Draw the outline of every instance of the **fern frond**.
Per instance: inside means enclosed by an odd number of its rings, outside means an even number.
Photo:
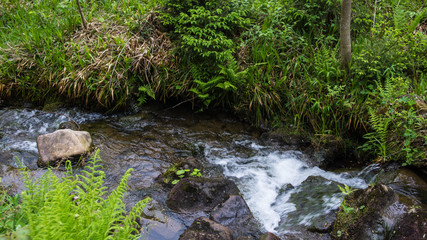
[[[126,216],[124,197],[128,189],[128,180],[131,175],[132,169],[129,169],[122,178],[119,185],[107,198],[103,198],[106,188],[102,185],[106,174],[100,170],[99,161],[99,151],[97,151],[92,158],[94,161],[89,163],[82,174],[72,177],[71,166],[66,164],[67,170],[66,177],[60,178],[56,177],[50,169],[38,180],[32,180],[27,172],[26,183],[27,190],[22,193],[23,198],[22,207],[29,220],[30,235],[31,239],[114,239],[134,239],[139,237],[136,220],[136,214],[140,214],[142,210],[137,207],[130,215]],[[142,207],[146,205],[137,204],[136,206]]]

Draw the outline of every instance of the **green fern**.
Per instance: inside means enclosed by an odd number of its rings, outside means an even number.
[[[99,164],[100,160],[98,149],[81,175],[73,176],[70,163],[66,164],[67,172],[66,177],[58,178],[50,170],[38,180],[33,180],[28,172],[23,173],[27,190],[22,193],[22,208],[28,219],[31,239],[139,239],[138,225],[136,220],[150,199],[147,198],[137,203],[129,214],[125,214],[124,196],[128,189],[128,179],[134,169],[129,169],[122,178],[119,185],[109,196],[105,197],[107,188],[103,186],[105,175]]]
[[[387,137],[388,135],[389,125],[392,119],[387,116],[382,115],[382,116],[378,114],[375,110],[370,107],[368,108],[369,112],[370,118],[369,118],[371,125],[375,132],[372,134],[368,134],[364,136],[369,140],[369,144],[374,144],[379,152],[379,154],[384,160],[387,159],[388,149],[387,143],[388,139]]]
[[[197,79],[193,81],[196,85],[194,89],[189,90],[197,95],[202,100],[207,108],[211,102],[215,102],[216,105],[230,105],[232,101],[233,95],[239,87],[243,86],[247,81],[246,79],[248,74],[249,68],[241,71],[240,72],[238,64],[234,58],[231,55],[228,59],[227,64],[217,66],[220,70],[217,76],[212,78],[207,81],[202,81]]]
[[[419,115],[415,107],[417,98],[411,91],[410,86],[410,80],[400,77],[386,79],[384,85],[376,81],[377,86],[375,90],[372,94],[373,98],[368,102],[369,120],[370,125],[373,131],[364,135],[364,138],[368,140],[362,147],[364,150],[369,151],[378,155],[380,160],[388,161],[393,160],[405,161],[402,165],[418,164],[425,160],[424,148],[421,143],[423,138],[427,120],[421,115]]]

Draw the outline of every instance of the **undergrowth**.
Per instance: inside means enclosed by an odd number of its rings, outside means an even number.
[[[43,102],[61,98],[74,101],[87,106],[96,106],[111,110],[124,106],[133,93],[133,89],[144,81],[151,80],[145,73],[150,72],[154,74],[156,66],[160,64],[167,55],[164,49],[168,47],[163,35],[151,24],[156,21],[150,12],[158,3],[152,2],[143,3],[134,0],[118,1],[113,0],[101,1],[80,1],[88,23],[88,29],[83,29],[80,25],[80,19],[75,1],[43,0],[39,1],[5,0],[0,3],[1,23],[0,41],[0,96],[4,98],[15,96],[20,96],[27,100]],[[159,53],[160,56],[153,57],[152,53]]]
[[[67,172],[64,177],[58,177],[49,169],[40,179],[33,179],[30,172],[24,170],[22,174],[24,178],[26,190],[21,193],[22,201],[20,205],[20,209],[27,224],[16,227],[16,231],[6,233],[13,239],[120,239],[139,239],[141,231],[137,221],[150,198],[145,199],[136,203],[130,212],[126,213],[124,200],[128,187],[127,183],[133,169],[127,170],[116,189],[114,189],[108,196],[104,184],[105,173],[101,170],[99,153],[99,149],[92,157],[85,169],[79,174],[73,175],[69,160],[66,164]]]
[[[57,97],[62,97],[88,105],[94,103],[108,110],[118,109],[137,98],[142,105],[152,99],[167,101],[172,99],[191,104],[197,110],[219,109],[231,111],[244,120],[267,127],[280,127],[295,133],[308,132],[323,136],[349,137],[364,145],[364,149],[378,156],[377,160],[386,161],[396,160],[406,164],[425,164],[425,158],[420,152],[427,152],[421,141],[426,135],[424,123],[426,117],[424,107],[427,100],[426,90],[427,12],[424,1],[395,0],[373,1],[353,0],[351,31],[353,49],[351,67],[348,74],[340,69],[339,36],[340,0],[253,0],[187,0],[183,1],[171,0],[138,2],[133,0],[81,1],[89,24],[89,30],[80,28],[80,19],[73,1],[45,0],[31,2],[22,0],[7,0],[0,3],[2,27],[0,33],[0,97],[5,98],[19,95],[39,101]],[[384,92],[380,92],[396,79],[402,79],[406,84],[393,97],[384,102]],[[394,154],[392,150],[405,154]]]

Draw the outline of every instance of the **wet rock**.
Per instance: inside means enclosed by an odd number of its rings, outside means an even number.
[[[290,194],[289,198],[289,202],[293,203],[295,207],[294,211],[288,213],[286,218],[279,223],[279,228],[285,231],[290,229],[298,231],[302,229],[293,229],[298,226],[303,226],[305,230],[318,233],[325,233],[331,231],[331,227],[335,219],[335,211],[337,210],[341,197],[340,189],[337,187],[338,183],[319,176],[310,176],[305,180],[304,180],[298,188],[298,191],[284,192],[283,196],[286,200],[286,194]]]
[[[398,168],[384,171],[377,175],[375,179],[376,182],[385,184],[389,186],[396,192],[403,195],[411,198],[415,198],[423,204],[427,204],[427,183],[424,178],[421,177],[411,170],[406,168]]]
[[[235,239],[237,240],[254,240],[254,238],[247,236],[240,236]]]
[[[11,163],[13,160],[14,159],[12,154],[9,152],[0,152],[0,164],[9,165],[11,165]]]
[[[180,236],[179,240],[196,240],[194,239],[201,240],[232,240],[233,238],[231,233],[228,228],[205,217],[201,217],[196,219],[188,229]]]
[[[315,138],[312,138],[312,145],[310,151],[312,156],[311,161],[313,162],[312,166],[317,166],[323,169],[328,170],[338,169],[345,168],[360,167],[364,166],[371,159],[369,155],[359,149],[357,144],[353,142],[349,141],[333,135],[325,134],[320,135],[316,135]]]
[[[59,128],[60,129],[70,129],[76,131],[80,130],[80,126],[75,122],[71,121],[66,121],[68,122],[64,122],[60,123]]]
[[[387,233],[387,229],[391,229],[393,223],[386,222],[400,216],[394,216],[391,218],[384,216],[388,212],[394,212],[387,210],[395,204],[398,200],[398,196],[394,191],[385,185],[381,184],[378,184],[367,188],[355,191],[345,197],[345,204],[347,208],[347,213],[341,206],[337,215],[337,219],[333,227],[332,237],[336,239],[384,239]],[[353,208],[353,210],[349,210],[348,208]]]
[[[287,192],[287,191],[291,190],[295,188],[292,184],[289,183],[284,185],[279,189],[278,194],[280,195]]]
[[[209,179],[205,178],[184,178],[173,187],[168,195],[166,202],[170,209],[182,212],[191,211],[209,211],[219,204],[222,203],[228,199],[230,195],[236,195],[240,193],[235,183],[231,180],[220,178]]]
[[[65,104],[61,102],[57,101],[52,101],[54,102],[49,102],[44,104],[42,111],[47,112],[54,112],[59,110],[60,108],[65,106]]]
[[[427,239],[427,212],[425,207],[423,208],[411,208],[405,216],[401,218],[401,219],[396,225],[391,233],[392,235],[391,240],[402,240],[423,239]]]
[[[160,204],[160,203],[153,199],[147,204],[142,213],[142,217],[164,223],[166,222],[166,217],[162,212],[163,209],[162,208]]]
[[[154,220],[147,219],[143,219],[141,220],[144,226],[148,226],[148,233],[143,235],[147,235],[145,236],[147,237],[143,239],[162,240],[174,240],[178,239],[181,234],[185,231],[185,226],[180,222],[175,219],[165,216],[165,222],[158,222]]]
[[[322,215],[321,217],[315,218],[315,219],[311,221],[311,225],[308,227],[308,231],[318,233],[328,233],[332,231],[332,228],[334,223],[336,219],[336,215],[334,212],[330,212],[330,213],[326,215]]]
[[[86,154],[90,152],[92,141],[91,137],[89,133],[85,131],[75,131],[68,129],[62,129],[49,134],[41,135],[37,138],[37,146],[39,154],[38,166],[47,166],[52,165],[56,162],[60,160],[69,159],[74,159]]]
[[[354,210],[345,212],[342,206],[337,216],[337,220],[334,225],[332,235],[336,239],[409,239],[426,239],[427,235],[427,209],[425,205],[410,197],[400,194],[383,184],[378,184],[363,190],[358,190],[349,195],[345,199],[345,203],[346,207],[350,207]]]
[[[144,209],[142,215],[143,218],[140,219],[140,224],[147,226],[149,230],[147,234],[147,239],[152,239],[173,240],[178,239],[179,235],[184,232],[185,226],[181,223],[175,219],[171,218],[163,213],[163,209],[160,203],[153,199],[147,204],[147,205]]]
[[[316,233],[305,231],[300,231],[302,232],[292,233],[288,233],[281,235],[280,236],[282,240],[331,240],[331,238],[329,234],[325,233]]]
[[[291,134],[279,132],[266,132],[262,134],[260,138],[263,143],[263,144],[271,146],[278,146],[282,147],[287,146],[296,146],[300,148],[307,147],[310,145],[310,141],[307,137],[300,135]]]
[[[252,236],[256,238],[260,235],[259,227],[252,214],[244,199],[239,195],[231,195],[228,200],[214,208],[211,214],[211,219],[229,228],[234,238],[241,236]]]
[[[274,234],[270,232],[268,232],[266,233],[265,234],[261,236],[260,240],[282,240]]]

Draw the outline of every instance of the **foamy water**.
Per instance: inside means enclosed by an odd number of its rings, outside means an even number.
[[[28,153],[36,156],[38,151],[37,149],[36,138],[40,135],[52,132],[58,129],[60,123],[73,120],[80,124],[84,122],[105,118],[103,115],[96,113],[88,113],[74,109],[69,109],[59,110],[55,113],[42,111],[33,109],[11,109],[0,110],[0,151],[8,152],[21,157],[22,153]]]
[[[348,174],[339,174],[325,171],[317,167],[310,167],[302,160],[302,153],[297,151],[286,151],[282,152],[276,151],[269,152],[268,147],[246,142],[236,142],[233,144],[242,144],[251,149],[257,154],[246,158],[237,156],[229,156],[230,152],[224,149],[216,149],[207,147],[206,154],[211,162],[222,167],[224,175],[230,177],[237,179],[237,184],[255,217],[261,222],[266,230],[272,232],[276,232],[279,224],[287,221],[288,214],[294,211],[298,210],[295,204],[289,201],[292,194],[298,193],[301,189],[299,188],[304,181],[311,176],[320,176],[327,180],[321,184],[329,185],[338,183],[347,185],[356,188],[363,188],[367,187],[367,183],[361,178],[357,177],[352,177]],[[333,185],[334,192],[325,195],[319,200],[323,205],[319,211],[299,216],[298,220],[298,224],[308,225],[313,218],[325,214],[339,206],[343,195],[339,193],[339,188]],[[223,152],[220,154],[210,154],[214,152]]]

